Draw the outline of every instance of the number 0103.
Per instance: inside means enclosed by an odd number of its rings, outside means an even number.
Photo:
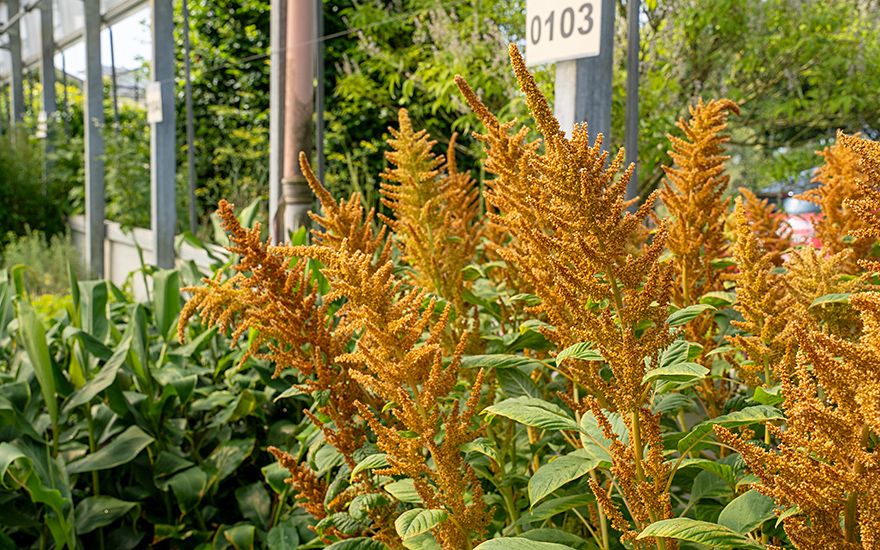
[[[594,28],[593,9],[593,3],[587,2],[580,5],[576,10],[572,7],[568,7],[558,12],[554,9],[544,18],[540,15],[533,16],[530,23],[530,43],[535,46],[543,40],[548,42],[553,41],[557,34],[563,39],[571,37],[575,32],[581,35],[588,35]]]

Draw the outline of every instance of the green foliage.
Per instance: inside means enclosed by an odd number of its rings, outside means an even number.
[[[20,237],[9,236],[9,241],[0,252],[0,269],[11,269],[14,265],[24,264],[30,267],[22,273],[28,292],[36,296],[66,294],[68,289],[68,266],[72,266],[76,275],[83,278],[86,274],[86,269],[81,263],[81,256],[72,243],[68,234],[56,234],[48,238],[41,231],[31,231]]]
[[[130,549],[162,541],[180,549],[238,547],[296,548],[312,539],[287,487],[272,483],[270,457],[264,450],[269,444],[288,449],[314,436],[312,431],[267,429],[299,417],[289,406],[299,398],[276,399],[290,381],[272,380],[268,363],[253,358],[237,369],[243,350],[217,331],[191,325],[186,330],[190,344],[181,347],[173,336],[181,303],[181,276],[176,270],[153,273],[153,301],[139,303],[128,300],[112,283],[72,279],[73,296],[66,296],[62,308],[49,315],[34,310],[24,288],[23,266],[10,273],[0,270],[0,494],[4,506],[0,514],[4,540],[18,548],[39,548],[54,540],[55,548],[97,548]]]

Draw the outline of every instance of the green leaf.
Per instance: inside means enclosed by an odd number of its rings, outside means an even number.
[[[436,541],[431,533],[427,532],[410,538],[404,541],[403,542],[404,547],[410,550],[441,550],[440,546]]]
[[[46,331],[39,318],[25,298],[19,298],[18,303],[18,311],[19,331],[28,357],[31,363],[52,422],[57,424],[58,418],[58,405],[52,360],[50,356],[46,338]]]
[[[160,270],[153,274],[154,321],[161,336],[168,342],[170,336],[169,331],[174,324],[180,309],[180,301],[179,292],[180,286],[178,269],[171,270]]]
[[[561,365],[566,359],[570,358],[588,361],[604,361],[604,358],[597,350],[591,349],[593,343],[577,343],[566,348],[556,356],[556,364]]]
[[[778,527],[782,523],[784,519],[800,513],[800,508],[796,505],[784,511],[777,519],[775,526]]]
[[[110,524],[126,514],[135,507],[140,508],[140,504],[135,502],[127,502],[109,496],[102,495],[84,498],[76,505],[76,531],[78,535],[88,533],[96,529]]]
[[[708,304],[717,308],[727,307],[733,305],[736,301],[736,297],[733,293],[717,291],[707,293],[700,298],[700,304]]]
[[[531,529],[521,534],[519,538],[523,538],[534,541],[554,543],[572,547],[579,550],[587,550],[596,548],[582,538],[558,529]]]
[[[587,453],[584,449],[579,449],[569,454],[559,457],[540,467],[530,479],[528,485],[529,498],[532,508],[542,499],[567,483],[581,477],[598,466],[600,461]]]
[[[277,461],[261,468],[265,480],[276,494],[282,494],[287,484],[285,480],[290,477],[288,470],[280,465]]]
[[[543,365],[537,360],[521,356],[502,354],[495,355],[482,355],[466,356],[462,357],[461,368],[476,368],[481,367],[501,369],[520,367],[530,370]]]
[[[459,446],[459,449],[463,452],[478,452],[494,460],[499,464],[501,461],[500,456],[494,446],[492,446],[490,440],[483,438],[477,438],[470,442],[465,443]]]
[[[725,508],[718,518],[717,523],[741,534],[746,534],[759,527],[766,521],[776,517],[774,498],[763,495],[756,490],[750,490],[731,501]]]
[[[405,512],[399,516],[395,522],[395,527],[399,536],[404,540],[428,531],[435,527],[446,520],[448,515],[445,510],[433,509],[428,510],[417,508]]]
[[[472,281],[477,279],[486,277],[485,272],[479,266],[473,265],[468,265],[461,270],[464,281]]]
[[[262,199],[258,197],[242,210],[237,217],[242,227],[250,228],[253,227],[254,222],[259,214],[259,206]]]
[[[109,469],[126,463],[132,460],[155,439],[136,426],[130,426],[110,443],[97,451],[69,464],[67,469],[70,474]]]
[[[283,550],[296,549],[300,543],[300,539],[297,527],[297,522],[292,518],[288,518],[272,528],[268,533],[267,540],[268,550]]]
[[[507,537],[499,539],[491,539],[484,542],[477,546],[474,550],[574,550],[572,547],[565,545],[555,543],[535,541],[520,537]]]
[[[385,485],[383,489],[399,501],[407,503],[419,504],[422,503],[421,497],[419,496],[414,487],[413,479],[403,479],[403,480],[392,482]]]
[[[512,398],[525,396],[537,399],[541,399],[541,394],[540,390],[533,380],[519,369],[514,368],[512,369],[497,369],[496,374],[503,393],[505,397]]]
[[[702,312],[709,310],[716,310],[714,306],[707,304],[695,304],[679,310],[669,315],[668,320],[669,327],[676,327],[687,323],[699,316]]]
[[[273,398],[273,403],[283,399],[299,395],[303,395],[307,393],[300,388],[296,386],[291,386],[291,387],[283,391]]]
[[[387,455],[383,453],[376,453],[368,456],[358,463],[351,473],[350,479],[353,480],[357,474],[365,470],[369,471],[371,474],[373,469],[388,468]]]
[[[234,422],[251,414],[256,409],[256,399],[253,393],[249,390],[245,389],[236,397],[233,404],[223,409],[210,423],[210,427],[218,427],[228,423]]]
[[[218,483],[234,472],[252,452],[255,444],[255,438],[248,439],[239,439],[222,442],[207,458],[205,462],[215,468],[217,472],[216,476],[210,481],[213,483]]]
[[[689,467],[693,467],[714,473],[717,476],[725,481],[729,486],[734,486],[736,481],[734,472],[731,466],[707,459],[701,458],[685,458],[678,467],[678,471]],[[670,460],[668,464],[673,465],[677,460]]]
[[[647,384],[651,383],[657,380],[662,380],[678,382],[686,382],[703,378],[709,373],[709,369],[697,363],[686,362],[650,370],[643,376],[642,383]]]
[[[108,298],[106,281],[98,280],[94,281],[82,281],[78,283],[80,296],[80,319],[82,330],[92,336],[98,341],[102,343],[106,341],[110,331],[110,322],[108,318],[106,309]]]
[[[258,481],[235,490],[235,497],[243,517],[261,526],[265,529],[269,528],[271,500],[262,482]]]
[[[642,539],[648,537],[660,537],[673,538],[706,545],[715,548],[753,550],[765,550],[764,546],[748,538],[725,527],[712,523],[700,521],[688,518],[675,518],[655,522],[643,530],[636,539]]]
[[[325,547],[324,550],[387,550],[387,547],[382,543],[374,540],[368,537],[357,537],[355,538],[342,540]]]
[[[814,300],[809,307],[812,308],[816,306],[824,304],[839,303],[848,303],[851,293],[832,293],[820,297]]]
[[[68,341],[74,338],[79,340],[84,349],[93,356],[105,361],[112,357],[113,351],[93,336],[87,332],[78,328],[71,326],[66,326],[62,333],[62,340]]]
[[[161,451],[157,457],[153,469],[153,481],[160,490],[167,491],[168,487],[168,482],[172,475],[186,468],[193,466],[194,463],[171,453],[167,451]]]
[[[589,411],[582,415],[580,424],[581,428],[581,434],[580,438],[584,449],[588,454],[600,461],[600,465],[605,466],[601,463],[611,464],[612,460],[610,453],[611,440],[605,438],[604,432],[592,412]],[[619,413],[611,413],[603,411],[611,424],[614,432],[619,438],[621,442],[626,443],[629,437],[628,430]]]
[[[541,303],[541,299],[538,295],[521,293],[511,297],[507,300],[508,304],[519,301],[523,302],[527,306],[536,306]]]
[[[761,404],[773,406],[780,404],[786,399],[780,394],[781,390],[781,386],[776,386],[772,388],[765,388],[759,385],[755,390],[752,400]]]
[[[201,468],[196,466],[175,474],[167,483],[174,493],[181,510],[184,514],[188,513],[195,509],[204,495],[208,484],[208,474]]]
[[[101,368],[97,375],[67,397],[61,411],[66,413],[78,406],[89,403],[94,397],[107,388],[115,381],[118,371],[124,364],[131,346],[132,338],[130,333],[126,339],[119,344],[115,352],[110,358]]]
[[[520,397],[506,400],[486,408],[483,412],[506,417],[525,425],[544,429],[582,431],[582,429],[575,420],[570,417],[557,405],[541,400],[528,397]]]
[[[25,470],[24,478],[18,480],[24,483],[24,489],[28,492],[32,502],[48,504],[59,516],[63,517],[62,511],[67,499],[63,497],[60,491],[44,484],[34,468],[33,461],[19,447],[3,441],[0,445],[0,480],[4,487],[17,489],[20,487],[17,483],[14,485],[7,483],[6,474],[10,466],[20,459]]]
[[[224,537],[231,543],[236,550],[254,550],[254,541],[256,529],[255,526],[247,524],[240,524],[228,529],[223,532]]]
[[[765,405],[758,405],[717,417],[694,426],[689,433],[678,442],[678,452],[687,452],[691,446],[711,433],[716,425],[727,428],[731,428],[754,424],[760,422],[785,419],[783,415],[778,409]]]

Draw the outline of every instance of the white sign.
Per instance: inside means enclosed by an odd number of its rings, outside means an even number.
[[[526,64],[530,66],[545,63],[597,56],[600,50],[602,0],[527,0],[526,39]]]
[[[162,98],[162,87],[161,82],[154,81],[149,83],[146,89],[147,122],[151,124],[154,123],[160,123],[163,121]]]

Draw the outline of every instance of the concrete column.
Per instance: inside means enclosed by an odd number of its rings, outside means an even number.
[[[25,110],[23,80],[23,72],[20,30],[20,20],[13,23],[8,30],[8,46],[11,56],[10,92],[11,100],[10,105],[11,111],[10,121],[13,125],[23,121]],[[7,9],[10,19],[19,12],[21,7],[19,0],[7,0]]]
[[[285,54],[287,23],[286,13],[287,9],[287,0],[271,0],[270,11],[270,115],[270,155],[269,226],[272,243],[277,244],[286,238],[283,234],[280,212],[283,212],[281,185],[283,170],[284,133],[285,81],[286,58]]]
[[[176,231],[176,200],[175,195],[176,147],[174,95],[174,78],[175,72],[173,22],[173,0],[151,0],[152,24],[152,46],[151,81],[161,83],[161,97],[162,121],[151,123],[151,153],[150,157],[151,183],[151,224],[154,254],[154,264],[161,268],[168,269],[173,268],[175,256],[174,249],[174,238]]]
[[[104,230],[105,202],[104,163],[102,159],[104,152],[102,129],[104,123],[103,100],[103,79],[101,65],[101,54],[100,33],[101,29],[100,0],[84,0],[84,12],[85,24],[84,33],[86,56],[86,79],[84,85],[84,126],[86,201],[86,261],[96,276],[104,277]]]
[[[283,170],[282,189],[285,207],[282,239],[286,241],[288,233],[308,224],[309,220],[307,213],[312,207],[313,195],[300,169],[298,156],[301,151],[311,154],[312,144],[312,118],[314,107],[314,91],[313,87],[314,69],[315,3],[310,1],[288,2],[287,27],[284,161]]]
[[[626,198],[630,199],[636,197],[638,193],[638,166],[639,100],[639,55],[640,49],[639,30],[639,16],[640,0],[627,0],[627,26],[628,32],[627,55],[626,125],[625,132],[626,164],[634,163],[636,167],[626,189]],[[637,204],[629,208],[635,212]]]
[[[600,51],[598,56],[556,63],[555,114],[563,128],[569,135],[575,123],[587,122],[590,135],[593,141],[599,133],[603,134],[602,150],[609,150],[611,134],[611,116],[613,85],[613,55],[615,8],[615,0],[602,0],[601,22],[602,28]]]
[[[51,140],[52,125],[57,110],[56,101],[54,56],[55,50],[54,43],[53,0],[43,0],[40,7],[41,21],[41,60],[42,108],[47,116],[47,122],[49,126],[50,138],[47,142],[47,148],[51,148],[52,138]]]

